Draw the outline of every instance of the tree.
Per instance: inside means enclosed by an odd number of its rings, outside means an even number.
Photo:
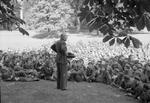
[[[23,18],[25,19],[27,14],[28,15],[29,15],[30,9],[34,7],[34,5],[37,5],[40,0],[22,0],[21,3],[22,1],[22,6],[23,16],[24,14]]]
[[[56,31],[56,32],[67,28],[69,23],[69,19],[73,13],[73,9],[71,9],[71,6],[66,2],[63,1],[65,0],[41,0],[37,3],[31,8],[29,14],[31,14],[26,16],[26,21],[29,28],[33,29],[37,29],[41,31],[45,31],[45,30],[49,32],[51,32]]]
[[[22,24],[22,25],[26,23],[24,21],[15,15],[18,15],[16,14],[15,13],[16,8],[17,10],[16,5],[18,5],[18,4],[17,0],[1,0],[0,3],[0,27],[2,27],[4,29],[8,30],[12,30],[12,26],[14,26],[24,35],[28,35],[30,34],[19,25]]]
[[[72,21],[74,24],[75,27],[76,25],[77,31],[80,31],[80,27],[81,27],[80,21],[78,15],[79,10],[80,12],[80,8],[81,8],[84,1],[85,0],[70,0],[66,1],[68,2],[74,11],[74,15],[71,17],[74,18],[74,21]]]
[[[97,30],[104,34],[103,42],[108,42],[109,40],[109,44],[112,45],[116,42],[119,44],[123,44],[127,47],[129,47],[131,43],[135,48],[139,48],[142,44],[139,40],[129,35],[130,31],[131,33],[132,31],[131,27],[135,27],[139,30],[141,30],[145,28],[146,27],[149,32],[150,30],[150,1],[148,0],[85,0],[83,3],[83,5],[80,9],[80,13],[77,15],[80,17],[80,21],[86,21],[90,31]],[[124,37],[122,38],[119,37]]]

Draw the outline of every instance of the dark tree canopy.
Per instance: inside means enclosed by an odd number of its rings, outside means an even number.
[[[21,19],[19,18],[15,12],[15,10],[18,10],[19,8],[20,7],[18,2],[16,1],[18,0],[0,0],[0,27],[2,27],[4,29],[8,30],[12,30],[12,27],[16,27],[23,35],[28,35],[30,34],[19,25],[22,25],[26,23]]]
[[[133,31],[132,30],[131,27],[135,27],[139,30],[141,30],[145,28],[146,27],[149,32],[150,30],[150,0],[85,0],[80,10],[80,13],[77,15],[81,18],[80,19],[81,22],[86,21],[87,24],[89,28],[89,31],[98,30],[102,33],[103,33],[105,37],[104,36],[103,42],[105,42],[109,41],[109,44],[112,45],[116,42],[115,41],[119,44],[123,44],[122,43],[127,47],[129,47],[131,43],[135,48],[139,48],[142,44],[139,40],[129,35],[128,34]],[[118,37],[123,37],[123,39],[122,39]]]

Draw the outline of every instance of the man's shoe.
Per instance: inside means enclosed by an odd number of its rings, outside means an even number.
[[[63,91],[68,90],[66,89],[60,89]]]
[[[60,87],[57,87],[57,89],[60,89]]]

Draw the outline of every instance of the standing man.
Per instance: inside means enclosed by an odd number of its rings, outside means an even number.
[[[57,53],[56,58],[57,72],[57,89],[66,90],[67,88],[67,46],[66,48],[67,35],[65,34],[61,34],[60,36],[60,40],[59,40],[51,46],[51,49],[55,51]]]

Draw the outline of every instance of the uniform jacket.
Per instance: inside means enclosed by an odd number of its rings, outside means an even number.
[[[51,49],[57,53],[56,58],[56,63],[60,63],[65,64],[67,63],[67,51],[66,42],[62,40],[59,40],[51,46]]]

